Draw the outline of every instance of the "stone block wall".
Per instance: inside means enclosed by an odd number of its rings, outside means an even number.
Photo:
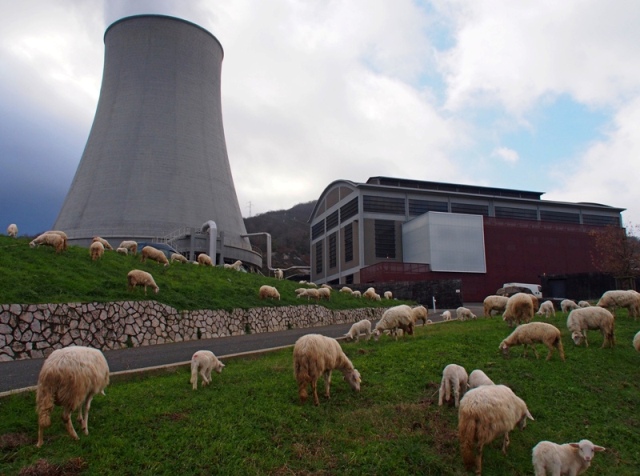
[[[124,301],[123,302],[95,303],[34,304],[28,305],[10,304],[0,305],[0,362],[21,359],[46,357],[55,349],[73,345],[83,345],[105,350],[254,333],[270,332],[296,328],[306,328],[352,322],[366,318],[374,320],[380,318],[385,308],[367,308],[333,311],[321,306],[292,306],[226,310],[179,311],[169,306],[153,301]]]

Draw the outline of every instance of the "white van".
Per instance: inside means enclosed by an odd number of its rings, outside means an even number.
[[[536,284],[509,282],[511,283],[504,283],[502,288],[515,287],[525,288],[529,290],[532,294],[539,299],[543,298],[542,297],[541,286]]]

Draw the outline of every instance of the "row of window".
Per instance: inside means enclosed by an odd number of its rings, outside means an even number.
[[[344,205],[321,221],[312,226],[311,231],[312,239],[322,236],[325,232],[337,227],[339,223],[343,223],[348,219],[358,214],[358,196]]]
[[[353,262],[353,224],[348,224],[344,229],[344,259],[345,263]],[[338,232],[335,232],[328,236],[328,254],[329,262],[328,264],[330,269],[337,267],[337,242]],[[316,257],[315,268],[317,273],[321,273],[323,269],[323,254],[322,250],[325,242],[321,240],[316,245]]]

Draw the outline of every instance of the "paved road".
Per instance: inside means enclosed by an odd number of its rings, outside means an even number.
[[[195,351],[203,349],[211,350],[221,359],[239,354],[261,351],[293,345],[300,336],[309,333],[317,333],[336,338],[342,336],[350,329],[351,323],[320,327],[304,328],[273,332],[216,338],[105,351],[104,353],[112,373],[146,369],[188,362]],[[8,393],[35,386],[44,359],[26,359],[0,363],[0,397]],[[466,305],[478,316],[482,316],[482,305]],[[435,314],[428,317],[437,322],[442,309]]]

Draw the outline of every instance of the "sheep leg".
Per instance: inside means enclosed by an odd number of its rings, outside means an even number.
[[[317,391],[317,379],[314,379],[311,383],[312,388],[314,396],[314,405],[318,406],[319,404],[319,399]]]
[[[478,452],[475,457],[475,464],[476,468],[475,471],[476,475],[481,475],[482,473],[482,456],[483,444],[479,444]]]
[[[584,330],[582,332],[585,342],[585,346],[588,347],[587,332],[588,331]]]
[[[553,352],[553,346],[551,345],[548,346],[549,351],[547,357],[546,356],[546,361],[549,361],[551,359]]]
[[[298,392],[301,404],[305,402],[308,396],[307,391],[307,386],[308,382],[304,381],[299,381],[298,384]]]
[[[90,395],[86,400],[84,406],[84,413],[82,413],[83,408],[82,406],[80,410],[80,414],[82,429],[85,435],[89,435],[88,426],[88,417],[93,395]]]
[[[330,391],[331,377],[332,371],[327,369],[324,373],[325,391],[325,396],[330,399]]]
[[[509,432],[506,432],[504,436],[503,442],[502,449],[503,454],[506,455],[507,449],[510,444]]]
[[[206,370],[203,366],[200,370],[200,374],[202,377],[203,381],[202,385],[203,387],[207,385],[210,381],[210,379],[208,379],[206,374]]]
[[[79,438],[73,426],[73,424],[71,420],[71,412],[69,409],[65,408],[63,411],[62,419],[69,434],[73,439],[78,440]]]

